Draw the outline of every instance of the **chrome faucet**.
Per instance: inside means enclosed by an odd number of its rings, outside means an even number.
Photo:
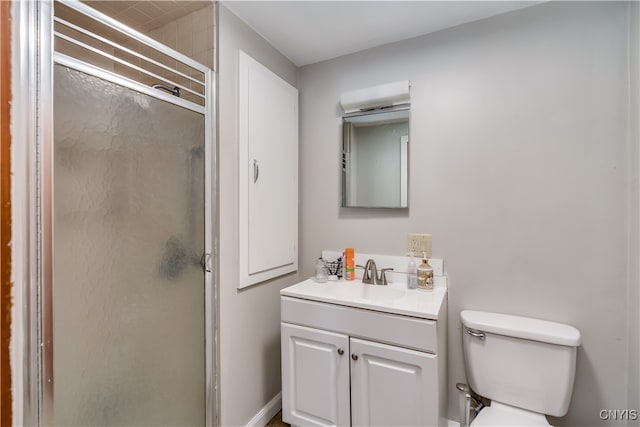
[[[393,268],[385,268],[380,270],[380,275],[378,275],[377,267],[375,262],[373,259],[369,259],[363,268],[364,270],[363,276],[362,283],[367,284],[371,284],[382,285],[386,286],[388,284],[386,276],[386,271],[393,270]]]

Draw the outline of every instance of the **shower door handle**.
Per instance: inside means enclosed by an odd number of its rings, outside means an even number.
[[[205,272],[212,272],[212,270],[211,261],[212,257],[210,253],[206,253],[202,255],[200,262]]]
[[[253,161],[253,182],[256,183],[258,179],[259,175],[259,165],[257,160],[255,158]]]

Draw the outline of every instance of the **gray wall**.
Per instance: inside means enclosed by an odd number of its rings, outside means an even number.
[[[449,301],[449,380],[450,418],[456,419],[454,384],[465,379],[460,336],[459,312],[463,309],[495,311],[565,322],[581,330],[584,343],[579,350],[575,389],[569,414],[555,425],[600,425],[599,409],[627,408],[631,388],[626,374],[637,371],[637,357],[628,368],[629,357],[635,354],[628,339],[638,340],[627,326],[632,314],[626,301],[629,294],[637,293],[637,280],[630,288],[628,274],[639,261],[630,259],[629,223],[638,220],[637,210],[631,211],[630,180],[638,174],[637,162],[630,162],[629,89],[629,3],[559,3],[553,2],[301,68],[300,74],[301,108],[301,271],[308,276],[321,249],[353,246],[360,252],[395,254],[405,253],[407,232],[432,232],[434,256],[443,256],[451,278]],[[412,114],[410,149],[410,209],[399,211],[339,209],[340,120],[338,102],[341,92],[404,79],[411,80]]]
[[[220,343],[221,425],[226,426],[245,425],[264,405],[280,392],[280,317],[279,290],[300,280],[298,274],[292,274],[238,291],[238,203],[237,86],[238,48],[243,50],[292,85],[296,86],[297,70],[295,66],[221,4],[219,8],[219,107],[218,111],[219,185],[220,255],[219,259],[220,307]]]

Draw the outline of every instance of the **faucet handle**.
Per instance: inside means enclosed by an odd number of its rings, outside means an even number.
[[[379,284],[384,286],[388,285],[386,274],[387,271],[392,271],[395,269],[391,268],[384,268],[380,270],[380,282]]]

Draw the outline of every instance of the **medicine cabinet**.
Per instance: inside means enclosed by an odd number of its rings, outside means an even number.
[[[408,154],[409,132],[409,107],[384,109],[352,114],[343,117],[342,166],[342,207],[389,208],[408,208]]]

